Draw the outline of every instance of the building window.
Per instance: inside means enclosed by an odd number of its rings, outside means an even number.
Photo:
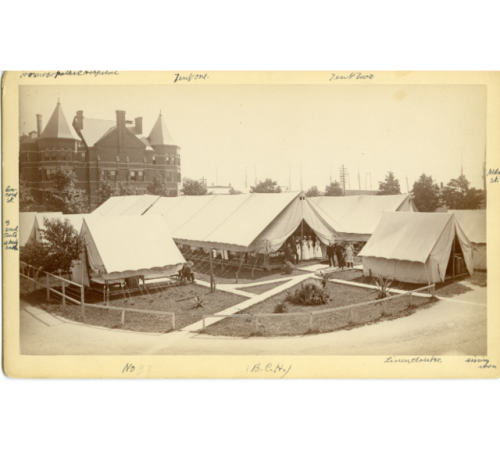
[[[45,152],[44,157],[44,161],[49,161],[50,159],[50,154],[49,152]]]
[[[134,171],[130,171],[130,175],[129,179],[132,181],[136,181],[136,172]]]
[[[148,158],[144,157],[144,163],[147,163],[147,159]]]
[[[140,182],[144,181],[144,175],[143,171],[138,171],[137,180],[138,181],[142,181]]]
[[[118,156],[116,156],[116,161],[119,162],[120,161],[120,157]]]
[[[110,171],[109,172],[109,180],[114,181],[116,181],[116,171],[112,170]]]
[[[172,177],[171,176],[173,175],[169,172],[167,172],[166,175],[166,180],[167,182],[171,182],[172,181]]]
[[[156,162],[156,156],[153,156],[152,158],[152,162],[155,166]]]
[[[100,180],[105,180],[106,178],[106,171],[104,170],[100,170],[99,176]]]
[[[179,173],[177,173],[177,181],[178,183],[181,182],[181,174]]]
[[[179,167],[181,165],[180,156],[179,154],[177,157],[177,163]]]
[[[86,155],[83,151],[81,154],[81,160],[84,161],[86,160]]]
[[[129,162],[129,156],[126,156],[126,161]]]
[[[100,157],[101,156],[97,155],[97,161],[100,161]]]

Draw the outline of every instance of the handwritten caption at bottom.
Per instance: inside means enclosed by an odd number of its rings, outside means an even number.
[[[433,357],[425,357],[403,358],[397,358],[393,356],[389,356],[391,357],[387,357],[384,363],[403,363],[407,364],[422,363],[443,363],[442,359],[439,357],[431,356]]]
[[[257,363],[258,364],[251,365],[247,367],[246,372],[255,374],[258,373],[265,373],[261,375],[266,375],[270,376],[274,375],[278,376],[282,378],[287,375],[292,367],[291,363],[288,367],[285,365],[280,363],[276,364],[270,363],[265,364]]]

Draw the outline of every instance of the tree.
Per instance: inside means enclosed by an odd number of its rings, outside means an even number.
[[[32,195],[31,190],[26,182],[22,176],[20,176],[19,185],[19,208],[21,212],[26,212],[30,211],[34,204],[34,199]]]
[[[204,184],[198,181],[187,178],[183,178],[183,186],[181,190],[184,195],[193,196],[205,195],[207,193],[207,189]]]
[[[126,196],[137,195],[137,190],[135,186],[127,183],[118,182],[117,187],[118,192],[117,196]]]
[[[306,193],[306,197],[319,197],[320,195],[320,193],[317,187],[318,186],[312,186]]]
[[[272,179],[266,178],[264,182],[260,182],[255,186],[251,186],[250,191],[252,193],[281,193],[281,188],[278,186],[276,181],[274,181],[270,180]]]
[[[44,242],[32,241],[26,244],[21,252],[20,259],[26,263],[44,271],[52,273],[61,270],[65,273],[69,273],[72,265],[73,261],[79,259],[84,247],[84,239],[66,218],[63,222],[60,218],[50,219],[44,218],[44,224],[45,230],[41,232]]]
[[[435,211],[439,207],[440,203],[439,187],[434,183],[432,177],[422,174],[418,180],[414,183],[412,193],[418,209],[422,211],[431,212]]]
[[[57,169],[50,179],[54,182],[54,187],[49,192],[47,198],[47,205],[50,211],[60,211],[66,214],[75,214],[88,213],[90,209],[89,202],[89,198],[83,190],[75,188],[75,184],[78,180],[74,172],[65,168],[57,168]]]
[[[401,194],[399,180],[395,179],[393,172],[389,171],[385,179],[385,182],[379,182],[379,188],[378,195],[390,195]]]
[[[484,198],[484,192],[475,188],[469,188],[470,183],[463,174],[456,179],[452,179],[443,189],[442,196],[443,203],[450,209],[479,209]]]
[[[118,196],[118,188],[116,183],[106,179],[100,181],[99,185],[99,189],[95,193],[98,198],[100,205],[106,201],[111,197]]]
[[[339,182],[336,181],[331,183],[325,187],[325,196],[342,196],[343,194],[342,188]]]
[[[152,183],[150,183],[147,187],[147,189],[151,194],[159,196],[166,197],[168,196],[168,189],[164,180],[161,176],[160,174],[156,174],[153,179]]]
[[[44,266],[46,272],[54,272],[60,269],[67,274],[70,271],[73,261],[79,259],[84,247],[84,239],[72,225],[67,218],[63,221],[59,218],[49,219],[45,218],[44,223],[45,229],[42,233],[42,238],[47,242],[48,252],[47,260]]]

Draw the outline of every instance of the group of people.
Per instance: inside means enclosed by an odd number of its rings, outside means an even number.
[[[292,263],[297,263],[300,261],[304,261],[323,258],[320,241],[317,237],[306,236],[302,239],[299,237],[289,239],[285,248],[285,260],[289,261]]]
[[[334,267],[337,266],[342,269],[345,267],[349,268],[353,268],[354,258],[354,249],[353,245],[349,242],[346,243],[330,241],[329,245],[327,247],[327,255],[329,262],[330,267]]]

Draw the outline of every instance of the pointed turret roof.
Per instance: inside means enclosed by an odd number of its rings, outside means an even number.
[[[148,138],[151,146],[160,145],[176,145],[173,140],[168,130],[162,115],[160,111],[160,114],[155,124],[152,129],[150,134]]]
[[[59,138],[72,139],[80,141],[75,132],[72,130],[67,121],[62,110],[59,99],[57,105],[44,130],[40,137],[41,138]]]

